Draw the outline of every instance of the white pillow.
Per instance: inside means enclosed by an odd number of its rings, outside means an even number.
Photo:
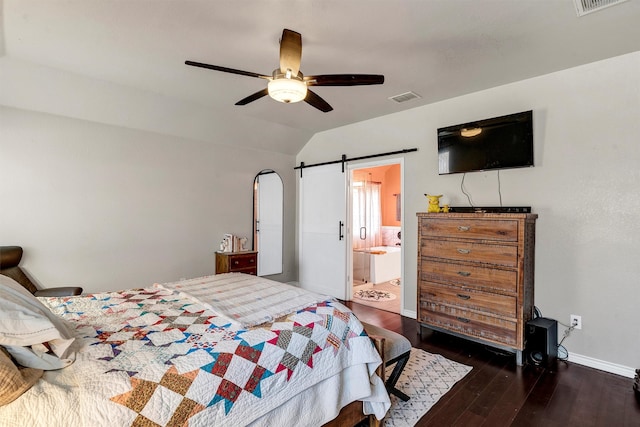
[[[0,275],[0,345],[4,345],[22,366],[44,369],[41,362],[44,353],[61,359],[65,357],[68,349],[75,338],[63,320],[55,315],[34,296],[19,284],[9,277]],[[35,354],[35,359],[28,357],[16,357],[16,353],[23,354],[25,353],[17,347],[32,347],[24,350]],[[51,370],[69,365],[71,361],[61,361],[58,363],[47,363]],[[32,366],[30,359],[35,360],[37,366]],[[43,351],[47,346],[50,351]]]
[[[30,346],[5,346],[6,349],[16,361],[19,365],[31,368],[43,370],[55,370],[67,367],[73,363],[75,359],[75,354],[67,355],[67,357],[59,357],[43,344],[38,344]]]

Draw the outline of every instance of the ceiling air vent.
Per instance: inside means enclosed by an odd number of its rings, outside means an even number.
[[[415,93],[410,91],[411,92],[408,92],[393,96],[387,99],[392,100],[398,103],[403,103],[414,99],[418,99],[422,97]]]
[[[628,1],[626,0],[574,0],[575,5],[577,10],[577,15],[582,16],[605,8],[611,6]]]

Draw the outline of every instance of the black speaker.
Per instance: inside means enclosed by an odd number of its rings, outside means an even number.
[[[526,323],[525,337],[526,341],[525,348],[526,359],[533,364],[546,366],[557,358],[557,320],[540,317],[532,320]]]

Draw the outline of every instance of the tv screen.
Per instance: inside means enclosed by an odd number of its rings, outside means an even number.
[[[438,147],[439,175],[510,168],[528,167],[533,166],[533,131],[532,110],[519,113],[462,124],[440,128],[438,130]]]

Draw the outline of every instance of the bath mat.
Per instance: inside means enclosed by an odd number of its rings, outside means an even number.
[[[354,292],[353,296],[355,298],[370,301],[387,301],[394,300],[397,296],[391,292],[386,291],[382,291],[371,289],[365,289],[359,290]]]

